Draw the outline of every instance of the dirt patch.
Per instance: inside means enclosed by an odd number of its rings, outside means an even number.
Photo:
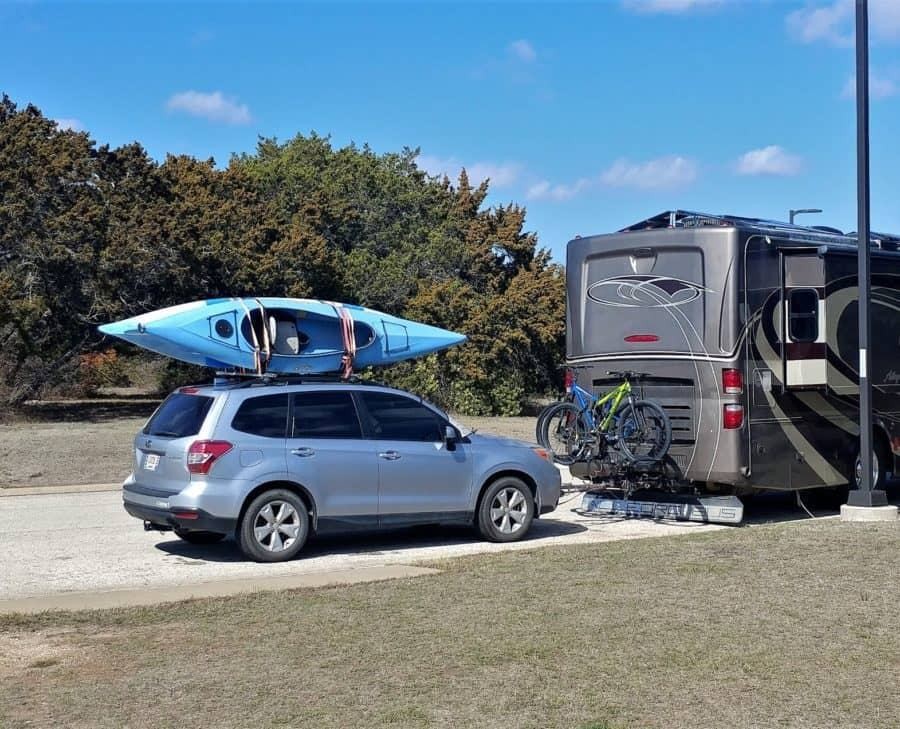
[[[536,417],[482,417],[453,415],[454,419],[459,423],[480,432],[490,433],[525,441],[531,443],[535,442],[535,433]]]
[[[57,666],[68,660],[77,649],[71,642],[73,630],[48,629],[29,632],[0,632],[0,683],[33,670],[39,670]]]

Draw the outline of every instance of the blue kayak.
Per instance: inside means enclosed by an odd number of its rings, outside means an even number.
[[[102,333],[120,338],[143,348],[189,363],[221,369],[239,368],[252,371],[286,374],[328,373],[343,370],[347,350],[354,350],[352,364],[356,367],[385,365],[425,355],[463,343],[467,337],[454,332],[393,316],[364,307],[317,300],[268,297],[254,298],[221,298],[181,304],[100,326]]]

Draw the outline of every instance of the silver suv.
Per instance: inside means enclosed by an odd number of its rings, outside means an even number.
[[[181,387],[166,399],[135,438],[133,472],[123,484],[124,509],[150,529],[171,530],[190,543],[213,543],[233,534],[247,558],[270,562],[291,559],[301,550],[309,534],[433,524],[473,524],[485,539],[504,542],[523,538],[535,518],[556,508],[560,493],[560,474],[543,449],[513,440],[465,431],[438,408],[409,393],[381,386],[339,382],[292,382],[288,380],[217,386]]]

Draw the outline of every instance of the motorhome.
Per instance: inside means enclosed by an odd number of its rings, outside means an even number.
[[[858,478],[858,309],[856,236],[833,228],[809,227],[737,216],[668,211],[611,234],[575,238],[567,246],[567,357],[569,364],[586,368],[580,381],[591,383],[597,393],[618,383],[608,371],[631,370],[643,372],[639,394],[664,406],[672,425],[671,463],[680,478],[698,485],[703,491],[741,494],[757,490],[852,486]],[[900,453],[900,237],[873,233],[871,243],[872,372],[875,466],[879,487],[896,467]],[[600,472],[597,464],[588,462],[573,465],[573,473],[587,478]]]

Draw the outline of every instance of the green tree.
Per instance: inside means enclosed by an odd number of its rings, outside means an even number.
[[[169,156],[159,165],[136,143],[117,148],[96,147],[87,134],[60,130],[31,105],[19,110],[6,96],[0,104],[0,373],[7,401],[18,402],[70,377],[77,356],[109,345],[96,333],[96,324],[193,299],[232,295],[282,295],[354,302],[465,333],[470,342],[447,352],[378,372],[378,376],[411,388],[463,413],[518,413],[524,394],[548,388],[563,351],[564,273],[524,228],[525,210],[515,204],[487,207],[488,182],[472,187],[464,170],[457,182],[429,176],[416,166],[417,149],[378,155],[366,146],[333,147],[328,137],[299,135],[285,142],[261,138],[255,152],[232,157],[226,169],[186,156]]]

